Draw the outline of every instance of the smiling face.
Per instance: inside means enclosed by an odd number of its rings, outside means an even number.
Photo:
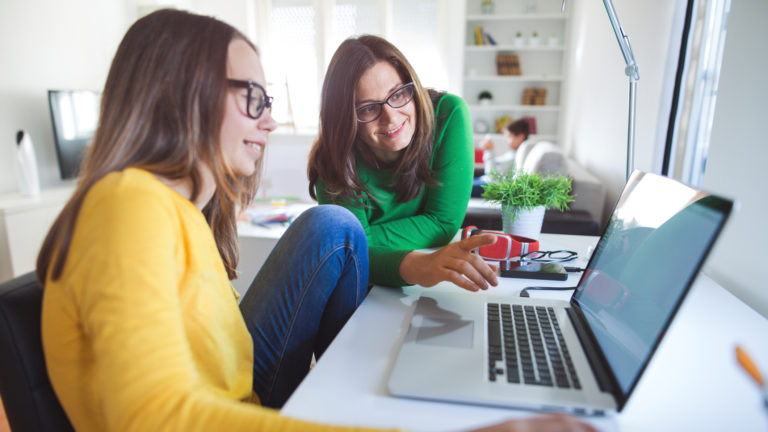
[[[413,136],[416,126],[416,117],[415,100],[411,101],[400,108],[393,108],[386,104],[382,105],[382,112],[379,118],[368,123],[358,123],[357,137],[367,144],[377,158],[383,162],[393,162],[397,159],[401,151],[409,145]],[[355,108],[370,102],[381,102],[385,100],[394,92],[405,84],[391,64],[382,61],[377,63],[365,72],[358,82],[356,92]]]
[[[257,161],[262,158],[266,144],[268,134],[276,128],[277,124],[271,115],[270,111],[266,108],[258,119],[253,119],[248,116],[247,111],[248,88],[230,88],[226,98],[223,120],[220,135],[220,143],[226,164],[235,174],[249,176],[255,173]],[[266,88],[265,76],[258,55],[249,44],[241,39],[234,39],[229,43],[227,59],[227,79],[246,81],[250,80]]]

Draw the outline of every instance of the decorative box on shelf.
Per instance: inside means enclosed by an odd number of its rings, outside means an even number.
[[[513,53],[505,52],[499,52],[496,57],[497,73],[504,76],[511,75],[517,76],[521,75],[521,71],[520,62],[518,55]]]
[[[523,90],[522,105],[546,105],[547,88],[527,88]]]

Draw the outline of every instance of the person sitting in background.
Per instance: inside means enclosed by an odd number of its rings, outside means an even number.
[[[480,143],[480,147],[484,152],[484,161],[485,171],[483,176],[474,178],[471,195],[473,197],[481,197],[483,192],[483,188],[490,180],[489,176],[490,172],[494,170],[500,173],[507,173],[521,166],[522,158],[516,157],[525,152],[520,150],[521,147],[527,148],[531,145],[528,141],[530,126],[526,120],[521,119],[507,124],[503,130],[503,133],[508,146],[509,150],[498,156],[493,156],[494,144],[490,138],[484,140]]]

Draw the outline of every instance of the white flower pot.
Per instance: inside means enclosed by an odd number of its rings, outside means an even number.
[[[508,207],[502,205],[502,214],[503,232],[537,240],[540,236],[545,212],[545,207],[541,205],[530,210],[519,211],[513,223],[512,220],[512,213]]]
[[[554,36],[550,36],[548,39],[548,45],[551,47],[557,47],[559,44],[559,38]]]

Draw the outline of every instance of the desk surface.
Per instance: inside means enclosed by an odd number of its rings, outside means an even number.
[[[735,361],[734,344],[742,344],[761,368],[768,375],[768,321],[706,276],[701,274],[676,317],[625,409],[619,414],[584,419],[604,431],[681,431],[768,430],[768,414],[756,387]],[[325,423],[379,427],[394,427],[412,430],[458,430],[536,414],[526,411],[413,400],[391,397],[387,391],[387,382],[400,340],[404,337],[410,306],[425,288],[415,287],[396,289],[375,286],[371,292],[282,410],[283,415]],[[541,239],[544,249],[574,249],[584,258],[598,237],[545,235]],[[521,288],[534,282],[502,279],[502,284],[492,293],[517,295]],[[553,286],[573,286],[578,280],[579,275],[572,275],[566,282],[549,282]],[[532,292],[533,296],[567,298],[567,294],[552,292]],[[428,290],[457,290],[449,284],[441,284]]]
[[[68,201],[75,189],[74,184],[66,184],[53,188],[41,190],[39,195],[35,196],[25,196],[19,193],[15,193],[0,195],[0,215],[20,213],[30,209],[50,207],[60,208]]]

